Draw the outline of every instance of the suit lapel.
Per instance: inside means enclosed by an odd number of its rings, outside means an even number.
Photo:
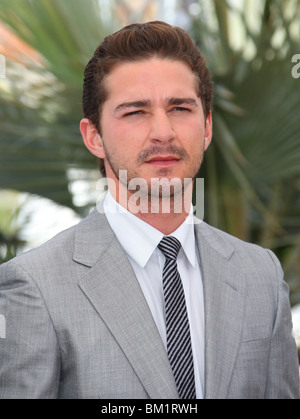
[[[108,224],[105,217],[98,214],[93,214],[88,222],[78,230],[75,247],[74,259],[91,267],[86,276],[80,281],[79,286],[89,299],[116,340],[142,383],[150,398],[178,398],[177,390],[164,347],[148,306],[131,266],[123,250]],[[89,243],[88,247],[84,250],[85,244]]]
[[[215,232],[214,229],[204,223],[196,227],[196,235],[199,248],[204,291],[205,319],[205,366],[206,370],[205,374],[206,378],[205,389],[206,398],[226,398],[241,339],[243,322],[244,298],[244,293],[245,282],[243,273],[237,270],[230,260],[234,250],[232,246]]]
[[[148,306],[127,257],[107,222],[106,217],[95,210],[92,214],[80,223],[76,233],[74,253],[74,260],[91,268],[85,277],[80,281],[79,285],[99,314],[124,352],[148,394],[150,398],[179,398],[173,376],[165,350]],[[205,398],[226,398],[242,335],[245,279],[242,272],[237,270],[230,260],[234,251],[233,247],[204,222],[195,226],[200,258],[204,291],[205,317]]]

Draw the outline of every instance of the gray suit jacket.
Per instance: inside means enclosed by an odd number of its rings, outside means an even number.
[[[166,399],[178,398],[173,376],[162,342],[140,287],[125,253],[117,240],[104,215],[95,210],[76,226],[64,231],[44,245],[0,266],[0,311],[6,322],[6,335],[0,339],[0,398],[143,398]],[[280,265],[272,253],[257,246],[245,243],[203,223],[195,226],[203,277],[206,321],[205,354],[205,398],[297,398],[299,394],[299,382],[296,346],[291,334],[291,320],[287,286],[283,281]]]

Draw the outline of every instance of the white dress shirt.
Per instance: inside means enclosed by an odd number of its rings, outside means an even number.
[[[157,247],[164,235],[159,231],[119,205],[108,191],[103,204],[104,212],[111,227],[123,248],[135,273],[166,349],[166,332],[164,308],[162,282],[162,273],[165,260],[165,256]],[[193,216],[191,208],[190,215],[171,235],[177,238],[182,245],[177,258],[177,264],[184,288],[190,327],[194,365],[196,392],[197,398],[203,398],[205,381],[204,372],[204,340],[205,336],[204,325],[204,308],[203,287],[200,268],[200,260],[194,232],[194,225],[191,221]]]

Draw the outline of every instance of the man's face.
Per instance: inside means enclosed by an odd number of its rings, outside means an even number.
[[[193,178],[199,170],[203,157],[204,151],[208,146],[211,139],[212,127],[210,114],[205,120],[201,101],[197,94],[197,79],[191,70],[181,61],[156,58],[146,60],[120,64],[114,68],[105,80],[105,86],[108,93],[107,99],[102,106],[101,123],[101,137],[102,149],[98,156],[104,158],[107,176],[118,182],[120,170],[127,170],[127,182],[134,178],[144,178],[149,186],[152,179],[165,177],[169,179],[178,178],[183,182],[184,178]]]

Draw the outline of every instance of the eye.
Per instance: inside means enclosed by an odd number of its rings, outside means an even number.
[[[128,112],[123,115],[123,117],[133,116],[142,114],[145,113],[141,110],[135,110],[137,111]]]
[[[180,107],[178,106],[173,108],[172,107],[172,111],[181,112],[191,112],[191,111],[190,109],[185,107]]]

